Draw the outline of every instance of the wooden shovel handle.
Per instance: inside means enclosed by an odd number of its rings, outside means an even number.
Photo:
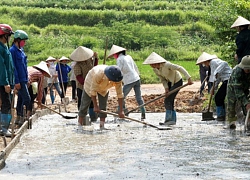
[[[126,115],[142,107],[155,101],[162,98],[163,97],[165,97],[165,94],[162,95],[158,97],[143,104],[127,112]],[[168,93],[170,95],[179,90],[182,88],[186,87],[188,84],[189,83],[187,83],[183,85],[174,89]]]
[[[140,123],[151,127],[155,128],[159,130],[170,130],[173,128],[169,127],[163,127],[163,128],[155,126],[155,125],[147,123],[143,121],[138,120],[136,119],[125,116],[124,119],[126,119]],[[112,115],[118,117],[119,115],[115,113],[109,112],[102,110],[100,110],[100,114],[101,113]]]

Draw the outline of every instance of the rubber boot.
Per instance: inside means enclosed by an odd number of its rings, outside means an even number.
[[[89,108],[89,114],[91,122],[93,122],[97,121],[97,115],[94,111],[94,108]]]
[[[159,125],[169,125],[173,124],[172,115],[173,117],[172,112],[174,111],[170,110],[166,110],[165,119],[164,123],[159,123]]]
[[[10,127],[11,118],[12,118],[11,114],[1,114],[1,134],[7,137],[11,137],[11,133],[8,131],[9,125]]]
[[[174,109],[172,112],[172,118],[173,124],[171,125],[175,125],[177,120],[176,113],[176,111]]]
[[[140,108],[141,112],[141,120],[146,119],[145,114],[145,107],[144,106]]]
[[[224,110],[223,106],[216,106],[217,119],[215,120],[220,121],[225,121],[225,108]]]

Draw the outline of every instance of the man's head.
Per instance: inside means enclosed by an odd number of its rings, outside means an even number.
[[[247,55],[243,57],[239,65],[237,66],[243,69],[245,73],[250,73],[250,55]]]
[[[123,76],[119,67],[115,65],[111,65],[113,66],[107,66],[104,71],[105,75],[107,76],[110,81],[117,82],[121,81],[123,78]]]

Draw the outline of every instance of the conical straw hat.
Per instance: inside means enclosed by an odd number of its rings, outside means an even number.
[[[51,75],[47,66],[46,62],[42,61],[37,65],[33,65],[33,67],[37,69],[45,72],[47,74],[45,76],[50,78],[51,76]]]
[[[238,17],[231,27],[232,28],[233,28],[244,25],[249,25],[250,23],[250,21],[246,19],[241,16],[238,16]]]
[[[108,58],[117,53],[125,50],[126,52],[126,49],[122,47],[116,45],[112,45],[111,49],[109,53]]]
[[[156,53],[154,52],[152,52],[146,59],[143,63],[144,64],[153,64],[166,62],[166,60],[162,57]]]
[[[85,61],[91,58],[92,56],[93,58],[94,53],[91,49],[81,46],[80,46],[72,52],[70,56],[70,59],[74,61],[80,62],[81,61]]]
[[[205,52],[203,52],[197,60],[196,63],[196,65],[203,63],[203,62],[217,58],[217,56],[216,55],[212,55]]]
[[[61,61],[65,60],[70,61],[70,59],[64,56],[63,56],[58,60]]]
[[[56,58],[55,58],[51,56],[49,56],[46,60],[46,62],[49,61],[54,60],[52,61],[56,61]]]

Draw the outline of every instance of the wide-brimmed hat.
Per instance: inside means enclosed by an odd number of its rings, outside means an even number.
[[[37,65],[33,65],[33,67],[41,71],[45,72],[45,76],[50,78],[51,76],[51,75],[47,66],[46,62],[42,61],[38,64]]]
[[[238,27],[244,25],[249,25],[250,23],[250,21],[246,19],[241,16],[238,16],[238,17],[231,27],[232,28]]]
[[[65,60],[70,61],[70,59],[64,56],[63,56],[58,60],[61,61]]]
[[[91,56],[92,58],[94,54],[93,50],[90,49],[83,46],[80,46],[72,52],[70,56],[70,59],[74,61],[80,62],[81,61],[85,61],[91,58]]]
[[[196,63],[196,65],[198,65],[206,61],[218,58],[216,55],[212,55],[208,53],[204,52],[203,52],[197,60]]]
[[[108,58],[117,53],[122,51],[126,51],[126,49],[122,47],[116,45],[112,45],[111,49],[109,53]]]
[[[121,81],[123,78],[123,76],[119,67],[115,65],[110,65],[112,66],[107,66],[104,71],[105,75],[107,76],[110,81],[117,82]]]
[[[144,64],[154,64],[166,62],[166,60],[162,57],[156,53],[154,52],[152,52],[146,59],[143,63]]]
[[[243,69],[250,69],[250,55],[247,55],[243,57],[239,65],[237,66]]]
[[[51,56],[50,56],[46,59],[46,63],[48,61],[56,61],[56,58],[55,58]]]

